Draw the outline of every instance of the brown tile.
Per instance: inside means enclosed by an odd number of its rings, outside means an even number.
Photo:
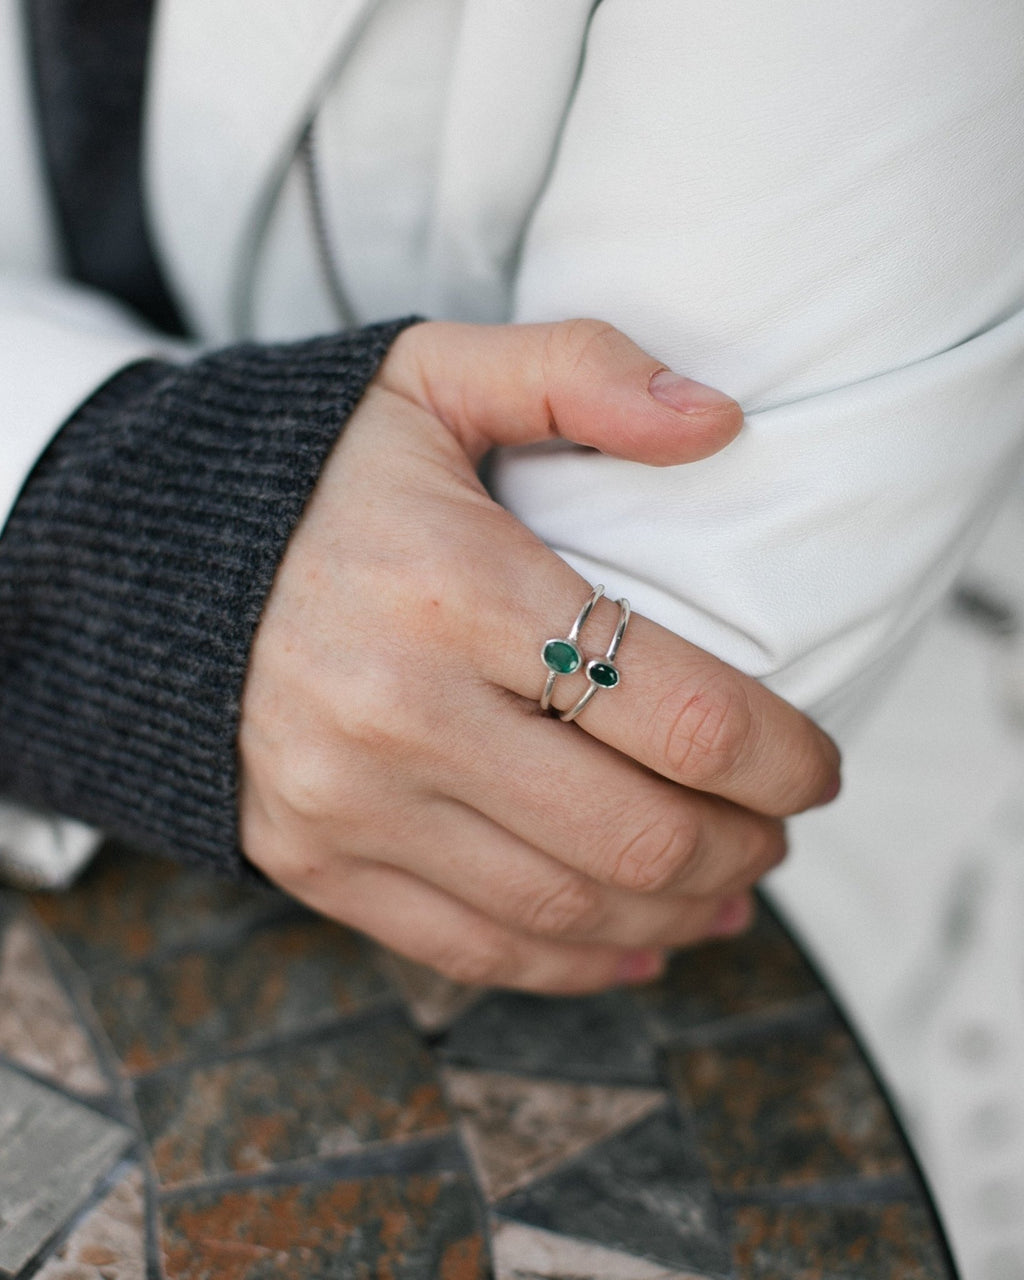
[[[215,1053],[326,1026],[351,1013],[394,999],[396,994],[374,963],[372,948],[357,935],[323,919],[305,917],[260,927],[231,947],[184,952],[108,975],[95,986],[93,1003],[100,1020],[127,1073],[149,1071],[168,1062],[201,1053]]]
[[[136,1084],[136,1098],[158,1176],[167,1187],[218,1175],[264,1171],[289,1162],[341,1155],[370,1143],[398,1141],[442,1130],[451,1125],[430,1058],[413,1031],[396,1017],[383,1017],[344,1028],[315,1042],[286,1045],[216,1063],[146,1077]]]
[[[734,1257],[739,1280],[949,1280],[953,1280],[943,1252],[936,1241],[930,1220],[924,1209],[909,1204],[867,1205],[839,1207],[828,1206],[742,1207],[734,1212]]]
[[[666,1102],[662,1091],[573,1083],[451,1068],[442,1072],[446,1090],[486,1197],[494,1202],[561,1165],[590,1146],[637,1122]]]
[[[662,1264],[594,1244],[514,1222],[495,1220],[492,1225],[491,1238],[495,1280],[706,1280],[695,1272],[666,1269]]]
[[[0,1054],[75,1092],[95,1095],[109,1091],[110,1085],[102,1071],[91,1044],[67,995],[57,983],[36,933],[25,921],[15,919],[7,926],[0,943]]]
[[[133,1140],[135,1135],[122,1125],[73,1100],[10,1069],[0,1065],[0,1220],[0,1272],[17,1273],[42,1246],[65,1226]]]
[[[822,987],[792,940],[762,905],[753,929],[738,938],[712,943],[677,953],[671,960],[664,976],[656,983],[637,989],[636,996],[649,1011],[658,1037],[669,1040],[705,1023],[740,1014],[768,1013],[787,1004],[822,992]]]
[[[485,1241],[471,1184],[456,1173],[380,1178],[335,1183],[251,1188],[218,1193],[207,1191],[176,1198],[162,1207],[161,1248],[167,1280],[371,1280],[483,1280],[490,1274]]]
[[[51,929],[75,961],[86,970],[138,961],[158,950],[199,944],[235,933],[254,922],[285,909],[284,899],[276,894],[247,887],[111,844],[106,845],[72,890],[55,894],[41,892],[28,896],[39,918]]]
[[[384,948],[379,948],[378,961],[400,992],[416,1025],[429,1035],[445,1029],[484,994],[484,989],[455,983],[436,972]]]
[[[135,1167],[82,1221],[35,1275],[33,1280],[146,1280],[146,1263],[144,1185],[141,1171]]]
[[[848,1033],[834,1022],[778,1027],[770,1034],[688,1050],[673,1050],[668,1056],[672,1078],[682,1101],[691,1106],[702,1153],[717,1187],[735,1190],[759,1186],[797,1186],[837,1178],[874,1178],[908,1172],[902,1142],[886,1105]]]

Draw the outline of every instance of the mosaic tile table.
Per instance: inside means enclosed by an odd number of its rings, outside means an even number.
[[[765,911],[750,936],[679,956],[658,985],[583,999],[553,1000],[456,988],[271,895],[230,886],[110,847],[77,889],[59,896],[6,893],[0,897],[0,1274],[43,1280],[370,1280],[692,1280],[697,1276],[743,1280],[945,1280],[954,1273],[916,1169],[869,1070],[824,989],[780,926]]]

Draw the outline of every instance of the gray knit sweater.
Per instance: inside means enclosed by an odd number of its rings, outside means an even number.
[[[31,474],[0,541],[0,794],[87,821],[131,843],[237,874],[244,866],[236,840],[236,738],[240,698],[251,642],[278,563],[329,450],[397,333],[411,321],[396,322],[294,344],[235,346],[206,356],[185,367],[150,362],[125,371],[103,388],[66,424]]]

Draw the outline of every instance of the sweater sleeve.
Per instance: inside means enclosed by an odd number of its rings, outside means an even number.
[[[38,463],[14,507],[0,543],[0,795],[82,820],[133,844],[235,874],[246,868],[236,837],[236,739],[240,700],[251,643],[279,561],[331,447],[396,335],[412,321],[406,320],[293,344],[233,346],[180,366],[154,361],[132,366],[107,383],[68,421]]]

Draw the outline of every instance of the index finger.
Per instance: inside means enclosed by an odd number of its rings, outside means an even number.
[[[839,787],[839,752],[832,740],[807,717],[753,679],[641,615],[633,614],[615,659],[621,682],[613,689],[598,689],[574,722],[579,728],[672,781],[693,789],[708,792],[769,816],[785,817],[833,798]],[[540,655],[546,640],[567,635],[591,588],[564,564],[565,574],[554,574],[526,609],[520,600],[516,617],[504,617],[504,639],[492,649],[497,681],[524,697],[539,700],[548,674]],[[617,604],[600,598],[581,631],[579,647],[588,659],[604,655],[622,615]],[[590,685],[582,669],[556,678],[551,695],[551,706],[561,712],[573,707]],[[554,578],[573,584],[555,604]]]

